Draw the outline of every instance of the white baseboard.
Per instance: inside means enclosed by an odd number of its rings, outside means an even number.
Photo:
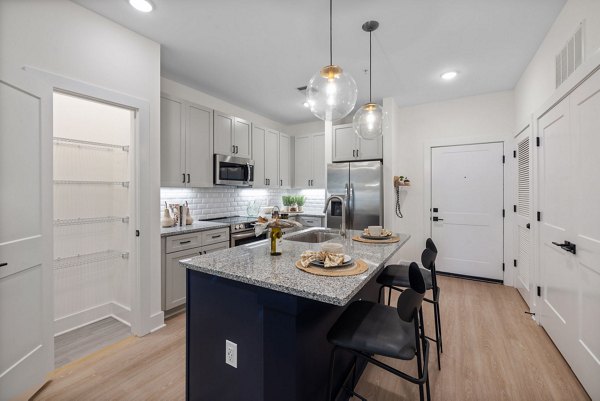
[[[55,319],[54,324],[54,337],[109,317],[112,317],[129,326],[130,326],[131,313],[131,309],[115,302],[110,302],[93,307],[68,315]]]

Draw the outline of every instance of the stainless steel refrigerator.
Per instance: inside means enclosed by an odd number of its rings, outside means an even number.
[[[327,170],[327,196],[334,195],[345,195],[346,203],[346,229],[361,230],[370,225],[383,225],[383,199],[382,176],[382,161],[368,161],[366,162],[329,163]],[[327,227],[339,229],[342,221],[342,203],[333,199],[327,213]]]

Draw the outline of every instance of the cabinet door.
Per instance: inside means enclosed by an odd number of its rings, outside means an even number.
[[[357,154],[359,160],[364,160],[383,159],[383,141],[381,135],[379,138],[372,140],[366,140],[358,137],[358,156]]]
[[[229,247],[229,242],[221,242],[219,243],[218,243],[206,246],[203,247],[202,250],[204,254],[207,254],[219,251],[224,249],[228,249],[230,246]]]
[[[325,134],[314,134],[312,143],[313,149],[312,153],[313,155],[313,173],[311,187],[320,188],[325,188],[326,173],[325,152]]]
[[[266,187],[265,166],[265,136],[266,130],[261,127],[254,125],[252,127],[252,158],[254,161],[254,181],[253,188],[262,188]]]
[[[212,136],[212,110],[193,104],[187,104],[186,139],[186,166],[187,182],[186,186],[191,187],[211,187],[213,183],[212,168],[213,153]]]
[[[347,161],[356,159],[356,152],[358,148],[357,137],[352,127],[352,124],[333,126],[333,153],[332,157],[333,161]]]
[[[185,152],[184,107],[182,101],[177,100],[165,97],[161,97],[161,131],[160,136],[161,146],[160,150],[161,154],[161,186],[166,187],[184,187],[186,182],[185,171]]]
[[[268,188],[279,188],[280,184],[279,179],[279,132],[271,130],[267,130],[265,138],[265,176],[267,180]]]
[[[234,121],[234,130],[233,143],[235,146],[235,156],[240,157],[246,158],[250,158],[251,154],[251,124],[247,121],[236,117]]]
[[[214,113],[214,153],[225,155],[233,155],[233,134],[235,117],[216,111]]]
[[[297,188],[308,188],[312,179],[313,166],[313,138],[312,134],[307,136],[297,136],[295,139],[295,181],[294,186]]]
[[[291,155],[291,149],[290,138],[287,134],[280,133],[279,146],[279,167],[280,183],[280,187],[285,188],[291,188],[291,178],[290,169],[291,165],[290,161]]]
[[[186,268],[180,265],[178,261],[202,254],[203,249],[199,247],[172,253],[166,255],[165,276],[165,310],[169,310],[185,303],[186,301]]]

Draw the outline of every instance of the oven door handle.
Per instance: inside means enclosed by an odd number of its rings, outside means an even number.
[[[254,230],[248,232],[237,234],[233,234],[231,235],[231,239],[236,240],[249,238],[255,236],[255,234]]]

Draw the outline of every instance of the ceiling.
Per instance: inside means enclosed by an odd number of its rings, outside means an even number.
[[[380,27],[373,35],[373,99],[379,101],[385,97],[394,97],[399,105],[411,105],[513,88],[563,6],[566,0],[335,0],[333,24],[334,38],[333,61],[351,74],[358,84],[360,105],[368,100],[368,36],[360,27],[365,21],[373,19],[380,22]],[[306,122],[316,119],[303,105],[304,96],[295,89],[308,83],[311,76],[328,62],[328,0],[151,0],[156,10],[147,14],[136,11],[124,0],[73,0],[77,3],[162,44],[161,57],[162,75],[285,124]],[[448,70],[459,70],[458,78],[444,83],[439,75]]]

